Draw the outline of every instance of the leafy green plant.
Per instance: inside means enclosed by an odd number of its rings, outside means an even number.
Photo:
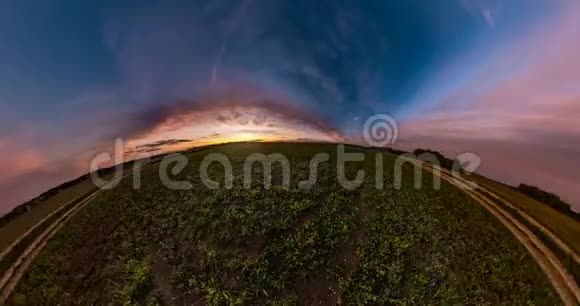
[[[146,262],[131,259],[122,265],[120,269],[121,279],[120,283],[114,285],[113,291],[113,295],[116,300],[124,305],[132,305],[139,301],[142,301],[149,290],[151,285],[151,270],[149,266]]]

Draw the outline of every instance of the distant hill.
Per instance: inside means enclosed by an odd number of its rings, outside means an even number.
[[[560,197],[555,194],[545,191],[535,186],[528,185],[524,184],[520,184],[517,188],[516,186],[515,189],[524,194],[542,203],[546,204],[555,209],[580,221],[580,213],[576,212],[572,210],[571,205],[560,199]]]

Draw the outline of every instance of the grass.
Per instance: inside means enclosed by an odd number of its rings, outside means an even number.
[[[580,222],[554,209],[543,203],[537,201],[515,190],[511,187],[491,180],[478,175],[471,175],[471,179],[494,192],[509,201],[535,219],[553,232],[557,236],[565,242],[574,250],[580,254]]]
[[[113,293],[114,299],[125,305],[129,305],[143,300],[143,296],[145,296],[151,285],[151,269],[148,263],[134,259],[129,259],[123,263],[118,269],[121,276],[122,282],[113,284],[112,288],[110,289]]]
[[[18,258],[28,247],[31,243],[57,220],[66,213],[69,209],[73,207],[94,191],[92,190],[87,193],[64,204],[61,210],[57,211],[49,217],[40,223],[25,236],[15,244],[13,248],[6,253],[4,257],[0,261],[0,273],[4,273]]]
[[[527,228],[542,241],[543,244],[551,250],[564,266],[567,271],[572,275],[577,283],[580,282],[580,265],[573,259],[571,255],[566,253],[548,236],[538,228],[532,224],[525,218],[516,210],[511,207],[509,207],[499,200],[490,196],[488,197],[497,205],[501,207],[512,216],[515,218]],[[489,195],[485,190],[479,190],[484,194]]]
[[[175,177],[192,183],[193,190],[169,190],[162,185],[158,177],[158,163],[147,165],[142,176],[143,188],[133,191],[130,177],[124,179],[117,188],[104,192],[89,205],[72,218],[49,243],[21,280],[9,303],[16,304],[189,304],[202,302],[213,305],[250,303],[284,305],[311,303],[384,304],[560,304],[559,299],[542,271],[515,238],[489,213],[459,190],[446,183],[438,191],[430,188],[432,177],[425,172],[422,190],[414,190],[410,164],[403,168],[404,179],[401,190],[394,190],[393,167],[395,156],[384,153],[384,190],[375,190],[374,151],[351,147],[347,151],[364,153],[367,161],[347,164],[347,177],[353,178],[359,168],[367,172],[365,183],[354,191],[341,188],[336,179],[336,146],[317,144],[262,144],[248,143],[218,146],[187,154],[191,164]],[[290,159],[292,174],[290,190],[281,187],[281,167],[273,165],[273,187],[267,190],[260,184],[264,171],[256,164],[254,182],[250,189],[243,188],[241,174],[244,158],[252,152],[282,153]],[[202,158],[213,151],[230,156],[236,177],[232,189],[209,189],[198,179],[197,170]],[[331,161],[319,165],[318,183],[311,189],[298,189],[298,182],[307,178],[310,158],[320,152],[331,152]],[[221,166],[212,163],[208,175],[218,182],[223,175]]]
[[[0,252],[4,251],[12,243],[32,227],[58,208],[70,201],[96,188],[94,186],[90,181],[83,181],[76,185],[68,188],[52,196],[41,201],[32,209],[17,217],[8,223],[0,227],[0,248]]]

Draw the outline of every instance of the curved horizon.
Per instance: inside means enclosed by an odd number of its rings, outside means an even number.
[[[580,5],[572,1],[534,1],[456,0],[433,4],[415,0],[396,3],[383,1],[314,3],[310,1],[213,1],[165,3],[145,2],[135,5],[110,1],[88,4],[55,0],[32,6],[15,1],[0,3],[0,66],[0,148],[4,156],[0,162],[0,211],[4,212],[52,187],[88,172],[90,159],[98,153],[111,151],[117,137],[126,140],[128,159],[178,149],[182,146],[256,139],[291,141],[302,140],[360,143],[364,120],[375,114],[389,114],[398,122],[400,133],[395,149],[430,148],[452,157],[471,151],[482,158],[480,173],[507,184],[529,183],[556,194],[580,212],[580,124],[580,39]]]

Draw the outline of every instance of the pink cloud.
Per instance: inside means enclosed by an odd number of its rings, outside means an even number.
[[[11,139],[4,137],[6,138],[0,138],[0,150],[3,154],[3,156],[0,160],[0,168],[1,172],[0,177],[0,182],[4,181],[12,177],[20,175],[38,168],[46,162],[43,157],[42,153],[30,148],[23,148]]]
[[[533,28],[524,36],[513,39],[510,44],[491,51],[492,57],[484,62],[482,69],[470,82],[461,84],[436,106],[416,117],[407,120],[401,124],[401,137],[405,140],[404,145],[428,145],[434,148],[454,152],[459,150],[475,152],[481,155],[485,172],[495,178],[512,183],[530,183],[555,192],[574,204],[580,211],[580,175],[577,171],[580,167],[580,65],[580,20],[578,16],[580,4],[570,2],[558,15],[537,27]]]
[[[25,128],[19,129],[20,133],[9,135],[0,135],[0,152],[4,153],[0,161],[0,214],[5,213],[17,205],[31,199],[50,188],[88,172],[89,160],[93,153],[87,152],[79,154],[71,153],[72,147],[58,147],[70,140],[64,135],[60,138],[45,137],[40,139],[34,126],[29,125]]]

